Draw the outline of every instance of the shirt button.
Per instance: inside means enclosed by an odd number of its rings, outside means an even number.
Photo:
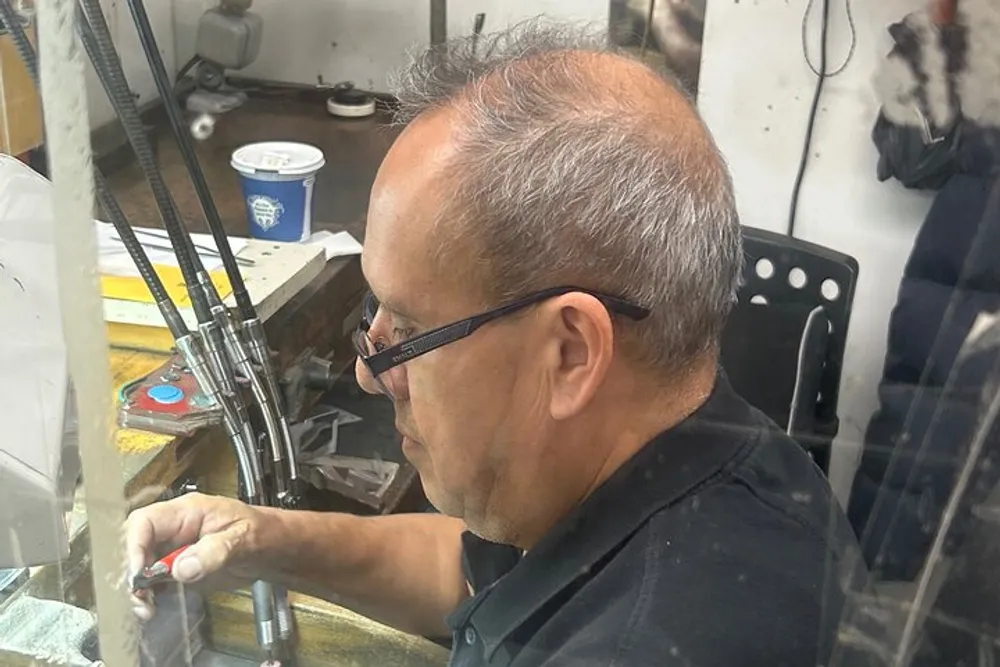
[[[477,633],[473,627],[470,626],[465,629],[465,640],[467,644],[472,645],[476,644],[477,638]]]

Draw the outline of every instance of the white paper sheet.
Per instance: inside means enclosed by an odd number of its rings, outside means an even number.
[[[357,241],[350,233],[343,231],[337,233],[333,233],[323,230],[313,234],[305,242],[309,244],[320,246],[324,249],[327,262],[335,257],[358,255],[362,253],[362,244]]]
[[[100,270],[103,275],[134,276],[139,275],[131,258],[120,241],[115,240],[118,234],[110,223],[95,221],[95,228],[98,241]],[[154,246],[170,247],[170,243],[163,230],[136,227],[135,230],[137,238],[143,246],[151,262],[156,264],[179,266],[172,250],[164,250]],[[222,267],[222,262],[219,256],[199,250],[199,255],[207,271],[213,271]],[[212,236],[208,234],[191,234],[194,245],[217,251],[217,246]],[[228,237],[230,246],[234,254],[238,254],[247,244],[247,239],[238,237]]]

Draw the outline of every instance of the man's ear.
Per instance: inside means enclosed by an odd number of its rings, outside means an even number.
[[[557,362],[552,370],[550,412],[553,419],[562,420],[581,412],[593,399],[608,372],[614,352],[614,330],[611,316],[603,304],[595,297],[582,293],[571,293],[552,300],[545,306],[550,316],[554,344],[557,348]]]

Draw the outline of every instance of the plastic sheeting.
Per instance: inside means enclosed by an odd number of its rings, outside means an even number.
[[[48,181],[14,158],[0,154],[0,313],[0,369],[0,413],[4,426],[4,437],[0,439],[0,567],[53,562],[68,555],[68,538],[65,518],[80,471],[62,322],[58,298],[51,189]]]

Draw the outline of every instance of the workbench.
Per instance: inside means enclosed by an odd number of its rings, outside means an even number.
[[[237,177],[229,166],[229,156],[240,144],[276,138],[311,143],[323,149],[328,163],[316,178],[313,230],[348,231],[362,242],[368,194],[380,161],[399,131],[382,112],[373,118],[356,121],[336,121],[310,99],[301,100],[284,90],[266,92],[271,99],[252,99],[245,106],[220,117],[214,136],[195,147],[228,235],[247,236],[246,217]],[[336,370],[347,371],[355,361],[350,335],[360,318],[362,297],[366,288],[358,257],[332,259],[312,281],[264,323],[269,343],[276,352],[278,370],[286,368],[306,349],[331,360]],[[395,665],[436,666],[447,664],[448,651],[433,642],[397,632],[338,606],[292,592],[292,600],[298,628],[299,660],[301,667],[339,665],[391,667]],[[147,504],[178,483],[194,482],[202,492],[236,496],[236,462],[221,427],[205,429],[191,438],[178,438],[124,429],[117,430],[114,440],[122,456],[125,494],[133,506]],[[59,565],[37,568],[21,593],[94,608],[85,502],[80,496],[73,515],[70,556]],[[214,594],[208,598],[208,647],[238,656],[259,658],[252,619],[252,603],[247,591]],[[191,231],[204,231],[200,208],[173,140],[162,131],[156,135],[158,163]],[[142,175],[133,163],[116,170],[106,169],[113,192],[133,225],[158,226],[158,218]],[[111,366],[115,389],[160,367],[167,355],[138,347],[111,349]],[[398,497],[385,497],[385,506],[404,510],[412,507],[402,491],[420,490],[414,468],[405,464],[397,475]]]
[[[213,426],[188,439],[118,428],[114,439],[122,457],[125,494],[133,506],[145,505],[178,483],[194,482],[202,492],[236,497],[236,461],[222,428]],[[447,651],[435,643],[399,632],[333,604],[293,592],[291,598],[298,628],[299,663],[302,667],[346,664],[364,666],[420,665],[437,666],[447,663]],[[300,349],[313,348],[321,356],[330,356],[340,370],[346,370],[354,361],[349,335],[359,316],[359,305],[365,288],[358,257],[333,259],[311,284],[264,324],[270,344],[278,351],[279,367],[292,361]],[[38,568],[25,588],[25,593],[91,608],[93,596],[84,498],[78,497],[74,514],[70,557],[59,566]],[[247,590],[212,594],[207,601],[207,645],[215,651],[249,658],[259,657],[254,634],[252,602]],[[109,352],[115,388],[157,369],[168,357],[162,353],[131,349],[114,348]],[[411,467],[405,466],[401,474],[416,476]],[[403,481],[406,487],[413,487],[413,478]],[[399,505],[398,497],[386,503]]]

